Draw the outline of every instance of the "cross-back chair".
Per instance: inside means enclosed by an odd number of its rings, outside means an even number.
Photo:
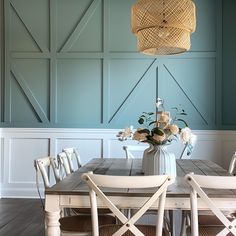
[[[136,152],[143,152],[146,148],[147,150],[147,146],[141,145],[126,145],[124,146],[123,147],[124,152],[125,150],[125,155],[127,159],[131,158],[132,159],[136,157],[133,154]],[[139,156],[142,157],[142,154]]]
[[[201,175],[187,174],[185,177],[186,181],[190,184],[191,188],[190,198],[191,204],[191,236],[207,235],[211,235],[224,236],[229,234],[232,235],[236,235],[236,218],[230,218],[225,215],[223,210],[218,208],[211,198],[206,194],[205,188],[210,189],[222,189],[220,190],[236,189],[236,177],[230,176],[205,176]],[[217,218],[221,223],[216,225],[199,225],[198,218],[198,196],[207,206]]]
[[[143,155],[143,152],[146,151],[146,152],[152,150],[152,147],[150,146],[145,145],[141,145],[135,144],[137,145],[125,145],[122,147],[125,152],[126,159],[133,159],[137,157],[133,154],[140,152],[140,157],[144,156]],[[164,222],[166,225],[166,229],[167,227],[170,231],[170,225],[168,213],[166,210],[164,218]],[[126,209],[126,215],[129,217],[134,214],[135,210],[133,209]],[[156,215],[156,210],[149,210],[144,214],[147,215]],[[145,162],[146,160],[145,158],[141,161]],[[144,170],[143,171],[144,173]]]
[[[34,162],[34,166],[35,166],[37,174],[38,174],[39,171],[41,173],[45,189],[50,187],[50,179],[49,177],[50,173],[50,169],[52,169],[54,176],[56,182],[59,182],[61,179],[59,171],[59,166],[58,166],[56,158],[52,157],[45,157],[37,159]]]
[[[77,148],[73,147],[69,147],[71,148],[63,148],[62,151],[63,153],[64,151],[67,157],[70,171],[70,173],[71,173],[75,171],[75,170],[80,168],[82,166],[80,156],[78,151]],[[73,160],[75,160],[77,167],[75,167],[73,163],[74,163]]]
[[[164,210],[166,195],[167,187],[175,181],[171,177],[166,175],[144,176],[117,176],[101,175],[90,173],[85,173],[82,177],[88,185],[90,189],[90,197],[92,212],[92,216],[93,236],[118,236],[120,235],[129,236],[133,235],[138,236],[143,236],[156,235],[154,236],[168,235],[167,232],[163,231],[163,224]],[[154,194],[147,199],[143,204],[142,202],[138,211],[132,216],[128,219],[117,206],[113,203],[111,198],[109,198],[103,190],[101,190],[105,187],[114,189],[115,188],[119,189],[130,188],[128,189],[139,188],[143,189],[150,188],[155,188]],[[103,202],[103,204],[111,210],[121,223],[122,224],[116,225],[106,225],[99,227],[97,209],[97,198]],[[150,208],[156,204],[158,207],[157,218],[157,222],[156,226],[146,225],[136,225],[137,220]]]
[[[67,156],[65,152],[61,152],[57,154],[57,158],[59,163],[60,163],[61,173],[62,171],[61,175],[64,176],[66,175],[67,176],[71,174],[72,173],[70,168],[69,163]]]
[[[64,217],[59,218],[61,233],[61,235],[72,235],[85,236],[87,235],[92,236],[92,228],[91,215],[88,214],[84,215],[76,215]],[[41,173],[41,174],[44,184],[45,189],[51,187],[52,184],[50,182],[49,173],[48,169],[51,168],[49,167],[54,168],[55,166],[53,162],[55,161],[55,158],[49,157],[38,158],[34,163],[37,172]],[[114,217],[106,215],[102,216],[99,216],[99,221],[103,224],[111,224],[116,222]],[[58,178],[57,183],[59,180]]]
[[[203,210],[199,212],[198,216],[198,220],[200,225],[214,225],[219,226],[223,224],[218,220],[218,219],[211,211]],[[188,211],[182,211],[182,218],[181,235],[185,235],[186,229],[188,227],[191,225],[190,222],[190,212]],[[228,170],[228,173],[233,176],[235,175],[236,156],[236,151],[232,156]],[[235,211],[233,211],[227,210],[229,211],[225,211],[225,213],[227,216],[227,218],[232,219],[236,217]]]

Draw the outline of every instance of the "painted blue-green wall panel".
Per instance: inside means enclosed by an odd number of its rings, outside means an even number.
[[[72,60],[68,59],[66,60],[59,60],[57,64],[58,71],[57,72],[57,119],[58,123],[68,124],[91,125],[96,125],[101,123],[101,119],[102,113],[101,114],[102,100],[102,61],[93,59],[89,60],[83,59],[76,59]]]
[[[58,50],[64,45],[66,41],[70,36],[73,31],[81,20],[86,11],[89,7],[92,2],[92,0],[57,0],[59,1],[54,1],[56,2],[55,6],[57,10],[57,16],[56,14],[57,20],[57,48]]]
[[[13,51],[20,52],[18,51],[40,52],[40,50],[39,48],[30,34],[19,15],[17,15],[15,10],[11,6],[11,13],[10,11],[11,17],[10,37],[10,45],[11,51]]]
[[[16,122],[24,124],[30,124],[30,127],[33,123],[37,123],[42,121],[40,119],[37,115],[31,104],[24,93],[16,80],[12,74],[10,80],[11,84],[11,122]]]
[[[23,86],[22,90],[27,94],[28,92],[28,96],[30,96],[29,92],[30,93],[34,96],[34,100],[38,102],[40,107],[45,114],[48,119],[49,119],[50,109],[50,81],[49,74],[50,76],[49,65],[49,60],[47,59],[16,59],[11,63],[14,67],[15,73],[14,75],[16,80],[23,80],[24,85]],[[20,107],[16,108],[16,112],[18,111],[20,114]],[[12,93],[16,92],[12,90],[11,93]]]
[[[150,78],[146,77],[143,77],[149,68],[154,59],[148,59],[144,60],[138,59],[134,60],[128,59],[114,59],[110,61],[109,80],[110,78],[109,85],[109,104],[110,102],[109,117],[111,118],[117,110],[127,98],[136,92],[136,88],[142,86],[144,82]],[[143,79],[142,83],[138,82]]]
[[[155,104],[157,87],[156,80],[156,69],[155,65],[154,60],[139,60],[112,60],[110,67],[110,86],[109,90],[110,96],[109,100],[110,102],[110,112],[109,121],[111,124],[118,125],[127,124],[131,121],[131,124],[136,124],[139,116],[143,111],[149,112],[150,111],[155,111]],[[129,73],[132,71],[134,73]],[[129,114],[128,116],[125,114]]]
[[[183,59],[181,60],[173,60],[164,62],[162,66],[160,66],[159,71],[159,83],[158,92],[159,96],[165,98],[166,104],[166,108],[170,109],[171,107],[181,105],[186,111],[188,115],[186,118],[190,126],[195,128],[200,127],[203,129],[210,129],[216,127],[215,120],[215,59],[195,59],[189,60]]]
[[[19,18],[23,23],[27,29],[35,39],[36,41],[40,39],[40,45],[44,45],[44,47],[48,49],[49,47],[49,4],[50,0],[20,0],[22,1],[16,0],[11,0],[12,12],[13,10],[15,14],[17,14]]]
[[[41,117],[40,113],[44,113],[45,120],[49,120],[50,106],[49,108],[50,94],[49,67],[49,60],[40,59],[15,59],[12,63],[12,68],[11,72],[15,81],[17,82],[18,86],[13,88],[17,88],[20,90],[20,94],[24,94],[25,101],[24,105],[28,104],[29,108],[35,110],[35,115]],[[22,115],[22,107],[17,105],[13,102],[18,99],[19,94],[11,87],[11,94],[12,98],[11,103],[12,112],[15,114],[12,117],[12,121],[17,121]]]
[[[235,62],[236,48],[236,27],[234,27],[236,20],[236,1],[232,0],[223,1],[223,69],[222,92],[222,122],[225,127],[229,126],[236,125],[236,112],[235,108],[236,104],[235,94],[236,88],[236,72],[235,68],[236,64]]]
[[[85,52],[102,52],[102,48],[103,28],[103,21],[102,17],[103,7],[101,0],[100,2],[93,13],[89,18],[88,22],[85,27],[81,30],[78,40],[74,43],[70,50],[70,52],[78,52],[76,51]]]
[[[136,38],[131,32],[131,20],[130,11],[132,4],[136,1],[134,0],[128,0],[122,1],[122,5],[120,1],[114,0],[110,0],[109,13],[109,39],[110,37],[109,45],[110,43],[109,50],[112,51],[137,52],[136,45]]]
[[[216,50],[216,39],[217,23],[216,25],[217,19],[217,11],[219,0],[194,0],[194,1],[196,5],[196,9],[197,23],[196,32],[192,34],[191,39],[191,51],[205,51],[207,52]]]

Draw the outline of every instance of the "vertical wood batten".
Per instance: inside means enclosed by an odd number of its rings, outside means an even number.
[[[107,124],[109,119],[110,109],[109,110],[110,104],[109,100],[110,94],[110,88],[109,90],[110,84],[110,79],[109,52],[109,45],[110,47],[109,40],[109,0],[104,0],[102,1],[103,5],[103,47],[103,59],[102,64],[103,62],[102,69],[102,76],[103,74],[102,81],[102,109],[101,107],[102,111],[101,123],[103,124]]]
[[[57,0],[50,0],[50,50],[50,75],[49,79],[50,79],[50,106],[49,105],[50,113],[50,123],[57,123],[57,95],[58,97],[57,88]]]
[[[4,88],[4,122],[6,122],[10,123],[11,121],[11,92],[10,73],[10,63],[6,63],[11,61],[10,60],[10,15],[10,4],[8,0],[4,0],[4,14],[5,30],[4,34],[5,42],[5,63],[5,69]]]
[[[223,23],[223,15],[222,11],[223,7],[222,0],[217,0],[216,6],[217,11],[216,24],[216,67],[215,65],[216,71],[215,81],[216,85],[215,96],[215,113],[216,111],[215,118],[215,124],[214,128],[218,127],[222,128],[222,95],[223,75],[223,70],[222,66],[223,60],[223,29],[222,31]]]

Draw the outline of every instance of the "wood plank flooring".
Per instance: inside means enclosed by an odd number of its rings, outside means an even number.
[[[0,236],[45,236],[44,229],[44,218],[43,209],[40,200],[34,199],[0,199]]]

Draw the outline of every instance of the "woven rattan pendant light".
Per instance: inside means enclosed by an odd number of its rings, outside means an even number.
[[[152,55],[158,55],[175,54],[184,52],[190,49],[190,34],[195,31],[196,23],[195,4],[190,0],[138,0],[132,7],[131,18],[131,22],[132,32],[137,35],[138,46],[138,50],[142,53]]]

